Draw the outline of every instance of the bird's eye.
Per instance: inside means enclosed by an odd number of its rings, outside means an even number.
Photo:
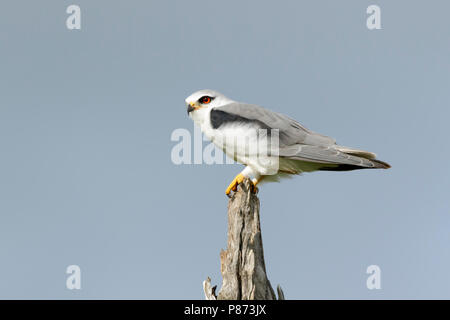
[[[204,96],[200,98],[199,101],[202,104],[209,104],[212,100],[212,98],[208,96]]]

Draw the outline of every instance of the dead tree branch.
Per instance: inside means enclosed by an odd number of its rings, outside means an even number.
[[[221,259],[221,271],[223,279],[222,286],[216,297],[215,291],[216,287],[211,287],[211,283],[210,278],[203,282],[203,286],[206,299],[211,300],[272,300],[276,299],[275,293],[267,277],[264,258],[259,215],[260,203],[258,197],[251,190],[251,181],[247,179],[240,185],[238,192],[234,193],[228,204],[228,238],[227,249],[221,251],[220,255]],[[277,289],[278,295],[278,299],[284,299],[284,293],[279,285]]]

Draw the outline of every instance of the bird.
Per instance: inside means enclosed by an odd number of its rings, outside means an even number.
[[[283,114],[271,111],[258,105],[237,102],[214,90],[204,89],[193,93],[185,99],[188,115],[201,130],[204,135],[217,146],[228,156],[246,167],[233,179],[226,189],[225,194],[230,197],[231,191],[236,192],[239,185],[247,178],[252,182],[254,192],[258,191],[258,185],[264,182],[270,182],[277,181],[307,172],[322,171],[347,171],[361,169],[387,169],[391,167],[388,163],[376,159],[376,155],[371,152],[343,146],[337,144],[335,139],[315,132],[308,129],[295,120]],[[259,144],[264,146],[260,148],[254,148]]]

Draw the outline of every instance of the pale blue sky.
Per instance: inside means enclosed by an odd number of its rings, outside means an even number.
[[[179,128],[194,129],[186,113],[184,99],[197,89],[213,88],[236,100],[254,103],[290,115],[312,130],[335,137],[340,144],[371,150],[394,166],[389,170],[311,173],[282,183],[263,186],[260,190],[262,229],[268,275],[273,285],[281,284],[288,299],[330,298],[335,299],[450,298],[450,234],[448,146],[450,55],[448,1],[186,1],[4,1],[0,15],[0,258],[0,298],[82,298],[203,299],[202,281],[210,275],[214,284],[221,284],[219,251],[226,246],[226,186],[241,169],[240,165],[174,165],[170,160],[172,130]],[[82,30],[70,31],[65,28],[66,6],[76,3],[82,9]],[[74,263],[82,269],[82,290],[67,291],[65,268]],[[381,6],[382,30],[369,31],[366,27],[366,7],[372,3]],[[372,264],[379,265],[382,271],[381,290],[366,289],[366,267]]]

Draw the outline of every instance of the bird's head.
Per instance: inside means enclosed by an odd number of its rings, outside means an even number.
[[[188,115],[192,117],[194,114],[203,113],[203,111],[209,110],[213,108],[222,106],[230,103],[234,101],[218,92],[211,90],[201,90],[192,94],[185,99]]]

